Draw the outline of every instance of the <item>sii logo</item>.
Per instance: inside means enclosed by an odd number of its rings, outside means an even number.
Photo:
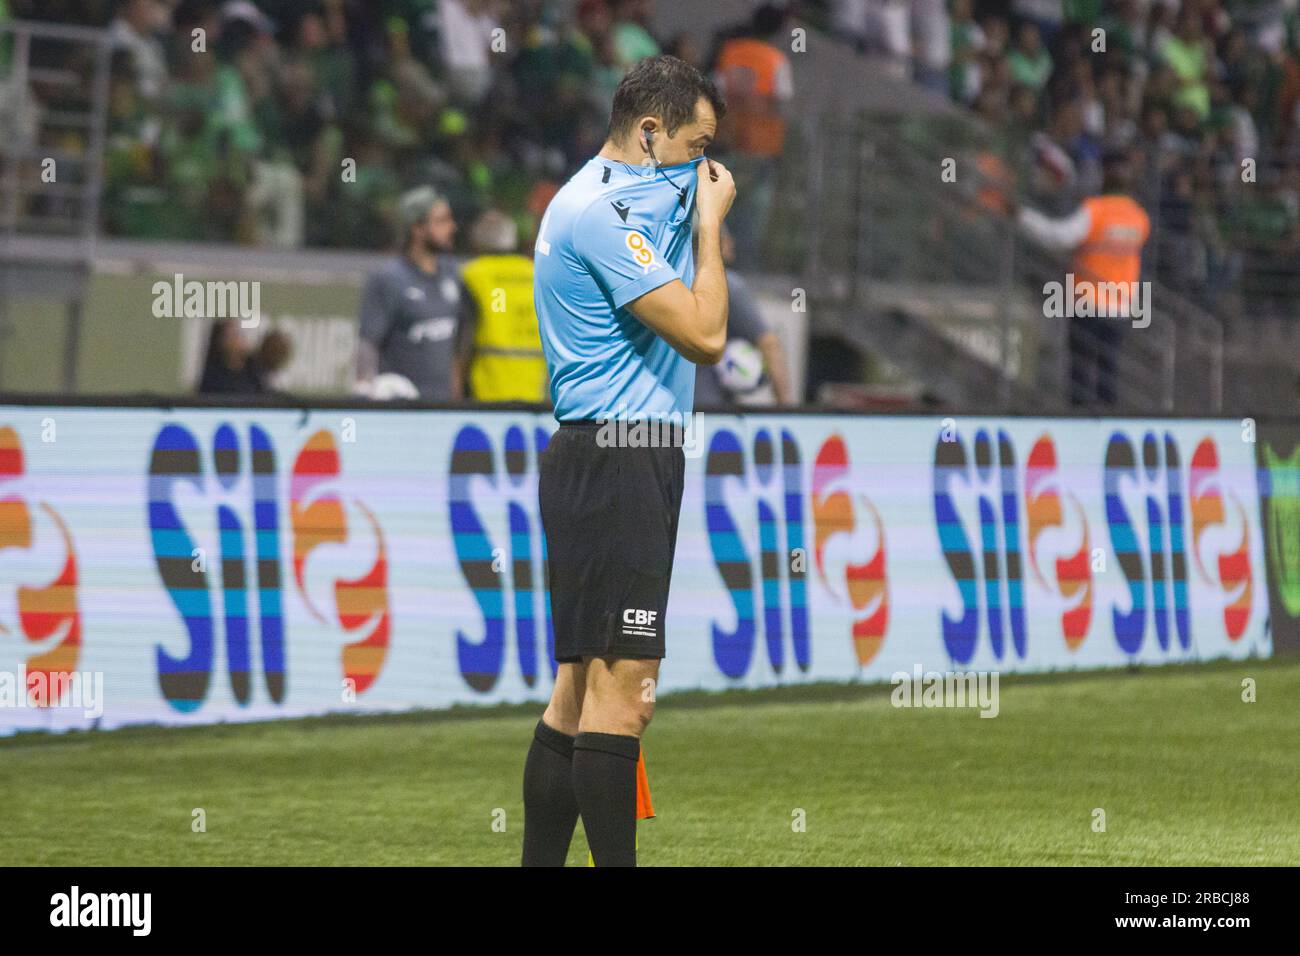
[[[1084,509],[1077,497],[1063,486],[1058,466],[1056,448],[1051,435],[1044,433],[1031,448],[1025,464],[1025,504],[1030,567],[1035,581],[1049,594],[1058,595],[1062,633],[1068,650],[1076,650],[1086,638],[1092,615],[1093,597],[1092,569],[1089,560],[1091,550],[1089,529]],[[1067,551],[1049,564],[1048,555],[1061,555],[1061,548],[1052,549],[1052,543],[1064,541]],[[1074,542],[1078,543],[1077,549],[1069,551]]]
[[[974,436],[972,461],[965,442],[958,433],[948,440],[941,434],[934,451],[934,510],[936,526],[944,558],[961,596],[962,614],[956,618],[941,610],[941,624],[944,643],[955,664],[965,664],[974,657],[979,636],[981,604],[985,612],[991,648],[997,660],[1003,660],[1008,630],[1017,657],[1025,658],[1027,646],[1020,547],[1019,517],[1015,450],[1009,435],[1000,428],[995,437],[981,427]],[[957,511],[959,483],[974,491],[980,538],[977,552],[967,535]]]
[[[1172,649],[1174,636],[1184,652],[1192,647],[1191,618],[1188,600],[1186,518],[1184,511],[1183,469],[1177,443],[1171,434],[1148,431],[1142,436],[1140,456],[1128,436],[1118,431],[1111,435],[1107,451],[1105,479],[1108,521],[1112,543],[1128,586],[1130,610],[1114,609],[1116,641],[1130,655],[1140,650],[1152,620],[1160,650]],[[1242,638],[1253,606],[1253,577],[1249,555],[1250,524],[1246,509],[1221,479],[1218,448],[1211,437],[1204,437],[1193,450],[1188,471],[1186,499],[1190,510],[1191,551],[1197,576],[1223,594],[1222,620],[1227,638],[1234,641]],[[1131,488],[1140,507],[1129,510],[1123,493]]]
[[[0,426],[0,558],[7,549],[21,549],[24,569],[54,552],[53,567],[59,568],[57,575],[47,584],[36,586],[21,584],[16,589],[17,628],[30,644],[24,685],[34,706],[54,706],[59,702],[37,688],[63,687],[77,669],[82,641],[81,616],[78,606],[78,562],[71,535],[63,518],[49,505],[41,501],[39,510],[54,527],[58,535],[38,536],[34,514],[20,488],[25,469],[22,445],[16,430]],[[0,640],[13,632],[16,626],[0,617]]]
[[[526,686],[536,686],[540,664],[546,663],[553,678],[558,667],[554,659],[554,636],[547,585],[545,539],[537,512],[536,480],[529,478],[528,455],[540,456],[549,442],[548,432],[533,427],[531,435],[523,428],[511,424],[505,431],[502,456],[505,476],[498,475],[498,458],[492,437],[477,425],[466,425],[457,433],[452,449],[448,478],[448,512],[455,550],[462,574],[477,603],[482,620],[482,637],[475,638],[458,628],[455,635],[459,671],[468,685],[478,692],[491,691],[505,669],[509,619],[513,619],[518,665]],[[494,492],[500,487],[509,497],[503,540],[509,542],[509,550],[493,548],[493,541],[473,497],[479,484]]]
[[[293,569],[296,588],[311,614],[323,624],[327,620],[310,597],[306,573],[309,558],[324,545],[352,546],[357,538],[356,526],[349,527],[344,501],[333,490],[341,476],[340,456],[332,433],[323,429],[314,433],[301,448],[291,472],[290,509],[294,543]],[[356,638],[342,647],[341,658],[343,674],[358,694],[372,686],[385,662],[390,643],[391,627],[389,608],[387,551],[383,532],[372,511],[358,499],[351,500],[360,514],[374,544],[375,559],[368,572],[355,579],[338,579],[333,582],[333,613],[342,631]]]
[[[1233,507],[1230,515],[1235,518],[1230,527],[1228,522],[1229,514],[1225,506],[1225,494],[1220,477],[1218,451],[1213,440],[1207,436],[1197,446],[1192,455],[1189,472],[1189,494],[1195,567],[1203,581],[1220,589],[1224,595],[1223,621],[1228,639],[1235,641],[1241,638],[1247,626],[1252,606],[1253,580],[1249,557],[1249,522],[1246,509],[1230,489],[1225,492]],[[1207,550],[1208,530],[1220,525],[1230,534],[1229,527],[1240,528],[1240,534],[1231,545],[1231,551],[1217,554],[1217,581],[1202,559],[1202,552]]]
[[[1130,608],[1126,612],[1117,607],[1111,611],[1117,645],[1127,654],[1135,654],[1141,649],[1150,620],[1154,619],[1157,640],[1162,651],[1171,648],[1171,609],[1177,644],[1184,650],[1190,649],[1191,641],[1186,564],[1185,524],[1180,453],[1173,435],[1167,431],[1162,437],[1150,430],[1142,436],[1140,457],[1128,435],[1116,430],[1108,441],[1103,479],[1107,520],[1113,550],[1127,585]],[[1129,487],[1140,493],[1140,509],[1130,512],[1123,493]]]
[[[794,662],[800,671],[807,671],[811,663],[805,566],[792,556],[804,554],[802,468],[799,448],[793,434],[782,429],[779,444],[765,427],[753,432],[753,477],[748,476],[743,446],[735,432],[723,427],[712,435],[705,463],[705,520],[714,562],[734,608],[736,624],[731,632],[711,621],[713,654],[720,671],[728,677],[743,677],[750,667],[757,637],[755,591],[760,599],[767,656],[774,673],[781,674],[785,665],[785,628],[787,612]],[[728,498],[756,511],[759,580],[756,588],[754,560],[740,529],[747,525],[732,510]]]
[[[214,641],[218,622],[224,623],[226,658],[232,692],[240,707],[250,703],[254,683],[250,623],[258,623],[261,668],[269,698],[281,704],[285,691],[284,625],[280,603],[280,546],[275,454],[269,436],[259,425],[249,425],[247,458],[236,428],[225,422],[216,429],[211,442],[211,462],[216,481],[211,484],[200,443],[189,429],[177,424],[166,424],[156,436],[150,456],[148,484],[148,518],[156,566],[190,641],[184,657],[174,657],[162,645],[155,648],[160,689],[170,706],[183,713],[199,709],[208,694],[215,657]],[[208,549],[198,546],[177,502],[188,485],[188,495],[216,496],[217,550],[209,558]],[[250,615],[249,563],[256,571],[257,617]],[[220,594],[221,608],[214,607],[214,594]],[[252,533],[246,528],[245,519],[251,517]]]
[[[182,712],[196,711],[207,697],[214,666],[218,623],[224,627],[226,662],[233,696],[241,707],[251,703],[258,657],[269,700],[282,704],[286,686],[285,625],[282,607],[281,504],[276,452],[266,431],[256,423],[247,425],[247,446],[234,426],[223,422],[211,439],[210,472],[199,440],[182,424],[166,424],[154,439],[149,472],[149,522],[156,565],[190,640],[186,656],[174,657],[161,645],[156,650],[160,689],[172,708]],[[340,478],[339,458],[329,431],[312,434],[295,460],[290,490],[295,584],[313,616],[326,620],[307,594],[305,570],[309,556],[324,544],[350,544],[352,536],[340,498],[328,488]],[[360,638],[342,648],[342,670],[358,693],[371,686],[383,664],[390,637],[386,551],[382,532],[372,513],[360,502],[354,502],[372,532],[377,556],[369,572],[357,580],[334,581],[334,608],[340,627]],[[196,542],[190,504],[183,515],[179,501],[197,494],[216,505],[216,553]]]
[[[818,452],[813,469],[812,490],[815,531],[815,560],[818,573],[830,592],[838,596],[845,592],[854,613],[852,636],[858,664],[864,666],[877,655],[886,635],[889,609],[884,525],[877,510],[865,495],[852,496],[852,475],[845,441],[836,433],[826,440]],[[859,509],[870,515],[870,525],[858,520]],[[833,585],[828,569],[832,567],[839,569]],[[863,555],[865,560],[855,563],[852,558]]]

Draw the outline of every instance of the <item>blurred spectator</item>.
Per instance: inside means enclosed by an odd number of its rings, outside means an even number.
[[[303,221],[286,223],[276,245],[291,247],[301,244],[306,223],[311,223],[317,228],[313,238],[326,234],[320,231],[334,211],[334,186],[338,183],[342,149],[342,133],[332,120],[328,104],[318,99],[310,70],[303,62],[285,64],[280,77],[280,110],[276,119],[279,129],[268,153],[274,164],[269,172],[265,164],[259,164],[257,183],[270,185],[277,182],[289,184],[293,214],[301,214]]]
[[[167,194],[160,176],[160,150],[162,130],[155,111],[147,109],[140,95],[134,71],[134,59],[128,51],[119,49],[113,55],[110,72],[109,103],[105,149],[105,187],[102,210],[105,227],[115,233],[140,236],[146,235],[173,216],[167,208]]]
[[[445,86],[434,78],[425,64],[414,55],[410,43],[410,33],[407,24],[401,18],[392,18],[386,23],[388,44],[387,77],[391,84],[395,102],[401,104],[403,115],[414,131],[426,130],[447,104],[449,97]]]
[[[539,22],[526,31],[524,45],[511,70],[520,101],[520,110],[536,119],[543,141],[554,144],[562,151],[566,167],[573,168],[598,149],[604,138],[612,96],[623,72],[614,63],[611,10],[603,0],[580,0],[572,25],[556,29]]]
[[[846,5],[850,8],[860,6],[861,12],[853,10],[853,19],[862,24],[862,43],[866,49],[882,54],[888,58],[890,72],[898,79],[910,79],[913,52],[909,0],[867,0],[863,3]]]
[[[866,49],[867,43],[871,28],[871,19],[870,0],[828,0],[829,8],[829,21],[832,28],[840,37],[852,43],[860,52]]]
[[[277,329],[272,329],[263,336],[253,357],[258,371],[261,377],[261,388],[264,393],[273,393],[282,391],[275,384],[276,378],[289,364],[293,355],[292,341],[285,333]]]
[[[355,179],[345,184],[335,184],[336,198],[330,215],[312,225],[323,230],[322,243],[328,245],[376,249],[389,245],[397,227],[397,199],[401,192],[401,180],[381,142],[366,121],[354,119],[346,123],[342,132],[344,156],[355,162]]]
[[[1177,90],[1174,97],[1174,106],[1191,110],[1198,121],[1206,119],[1210,109],[1209,89],[1206,82],[1210,56],[1203,34],[1201,20],[1195,8],[1189,5],[1179,18],[1176,34],[1165,39],[1159,49],[1160,60],[1172,69],[1177,79]]]
[[[1024,21],[1017,32],[1015,45],[1007,58],[1012,82],[1040,91],[1045,87],[1051,74],[1053,63],[1052,58],[1043,45],[1039,26],[1034,21]]]
[[[109,27],[114,41],[105,154],[103,226],[111,235],[292,245],[383,246],[397,222],[397,197],[413,184],[434,183],[464,219],[494,207],[534,230],[548,195],[602,142],[613,92],[628,62],[667,45],[684,58],[700,60],[699,38],[680,33],[663,45],[654,35],[652,0],[0,0],[0,14]],[[831,26],[863,50],[889,55],[897,75],[938,88],[935,71],[945,69],[948,94],[1004,134],[1004,158],[1037,206],[1061,214],[1099,188],[1101,150],[1130,149],[1138,161],[1139,197],[1157,221],[1154,275],[1192,283],[1186,291],[1228,310],[1247,306],[1255,314],[1296,314],[1288,254],[1290,183],[1300,150],[1300,4],[1293,0],[811,0],[788,6],[811,15],[828,8]],[[756,265],[785,135],[789,69],[737,70],[733,97],[731,157],[741,190],[733,216],[742,268]],[[86,136],[70,127],[49,138],[39,117],[82,108],[83,90],[33,87],[34,96],[0,83],[0,119],[9,149],[48,144],[74,154],[87,148]],[[70,45],[48,45],[38,58],[41,67],[90,75]],[[763,39],[747,21],[721,35],[702,61],[716,68],[723,46]],[[784,60],[790,39],[772,35],[766,44]],[[1094,27],[1104,29],[1106,52],[1094,51]],[[760,94],[758,79],[771,74],[773,94]],[[196,28],[202,28],[207,46],[194,50]],[[493,29],[507,42],[493,53]]]
[[[1068,199],[1096,191],[1101,185],[1101,143],[1084,128],[1082,104],[1077,100],[1070,100],[1060,104],[1053,115],[1046,133],[1039,133],[1032,137],[1031,146],[1036,164],[1030,190],[1039,198]]]
[[[518,252],[518,227],[508,216],[497,210],[488,210],[479,217],[471,231],[471,245],[477,255],[463,266],[462,278],[474,301],[478,318],[469,373],[470,396],[479,401],[522,401],[540,403],[548,401],[547,374],[533,298],[533,261]]]
[[[972,104],[980,93],[983,78],[979,58],[985,47],[985,34],[973,17],[972,0],[953,0],[951,16],[951,62],[949,72],[949,95],[957,103]]]
[[[303,232],[303,205],[301,177],[290,164],[274,156],[280,116],[277,95],[279,56],[273,38],[274,24],[248,0],[230,0],[221,7],[221,31],[217,46],[218,69],[213,77],[215,102],[211,104],[210,129],[204,138],[214,148],[225,178],[217,197],[221,221],[243,242],[290,247],[301,244]]]
[[[132,58],[139,95],[147,101],[157,100],[162,93],[168,77],[165,49],[157,34],[168,26],[168,9],[156,0],[117,0],[115,17],[109,26],[109,35],[114,48],[128,51]]]
[[[910,7],[912,41],[915,58],[915,80],[924,87],[942,93],[946,92],[948,81],[947,73],[952,59],[952,39],[946,0],[914,0]]]
[[[292,354],[292,343],[283,332],[272,330],[266,333],[255,348],[249,345],[237,320],[216,320],[212,325],[198,391],[203,394],[263,394],[273,391],[272,378],[286,366]]]
[[[449,401],[464,398],[465,364],[476,321],[472,301],[453,265],[442,254],[451,249],[457,226],[449,202],[429,186],[412,189],[402,196],[397,209],[403,252],[369,277],[362,293],[356,379],[363,390],[377,375],[398,375],[408,380],[425,401]]]
[[[295,7],[295,19],[290,29],[293,40],[286,58],[286,62],[300,64],[310,72],[311,86],[321,112],[326,119],[332,120],[348,113],[354,108],[355,65],[353,55],[348,47],[342,0],[308,0]]]
[[[796,403],[785,354],[779,337],[767,324],[753,295],[742,277],[729,267],[726,271],[729,302],[727,333],[728,340],[722,361],[712,366],[698,365],[695,387],[696,408],[731,404],[788,406]],[[735,260],[735,244],[730,231],[724,226],[722,241],[723,259],[728,265]]]
[[[831,21],[836,30],[860,49],[882,57],[889,74],[900,80],[913,79],[924,87],[942,92],[948,86],[949,78],[946,73],[952,63],[958,37],[951,32],[950,15],[961,22],[970,18],[970,4],[955,4],[948,0],[834,0],[831,4]],[[972,98],[979,92],[971,91]]]
[[[232,320],[217,320],[211,326],[204,364],[197,390],[203,394],[251,394],[257,392],[257,382],[249,363],[251,351],[243,339],[238,321]]]
[[[483,101],[492,83],[491,65],[493,33],[501,27],[493,13],[496,4],[490,0],[441,0],[439,7],[440,17],[439,28],[441,60],[446,70],[448,83],[453,99],[467,107],[474,107]]]
[[[1033,26],[1035,35],[1048,44],[1053,42],[1065,19],[1065,7],[1068,0],[1013,0],[1011,5],[1013,13],[1026,24]]]
[[[780,42],[785,38],[786,10],[774,4],[764,4],[755,11],[748,32],[728,38],[720,48],[714,68],[715,80],[729,107],[719,129],[718,146],[737,184],[737,197],[728,221],[735,237],[737,262],[743,269],[760,266],[763,239],[776,185],[777,166],[786,135],[786,114],[794,94],[791,64]]]
[[[661,49],[649,30],[652,7],[652,0],[610,0],[614,16],[612,38],[615,57],[620,67],[625,71],[642,58],[659,55]]]

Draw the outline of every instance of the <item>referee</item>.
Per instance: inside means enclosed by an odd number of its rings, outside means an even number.
[[[722,165],[703,159],[725,109],[714,83],[681,59],[663,56],[642,59],[626,74],[614,95],[608,141],[551,200],[536,239],[534,296],[558,429],[540,460],[539,501],[546,539],[557,674],[551,700],[536,728],[524,771],[523,865],[563,865],[579,814],[596,867],[636,865],[636,776],[641,736],[653,713],[654,687],[665,650],[664,625],[684,478],[681,428],[670,428],[670,443],[635,442],[646,428],[605,427],[615,421],[684,424],[693,409],[695,364],[716,364],[725,346],[728,299],[720,242],[722,224],[736,193],[731,175]]]

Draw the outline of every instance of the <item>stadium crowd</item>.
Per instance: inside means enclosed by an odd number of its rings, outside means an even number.
[[[1061,214],[1101,187],[1103,155],[1123,152],[1136,162],[1134,196],[1151,217],[1153,242],[1145,254],[1146,274],[1192,294],[1222,316],[1294,318],[1300,294],[1300,62],[1300,17],[1295,0],[828,0],[827,21],[834,30],[864,50],[881,55],[898,76],[910,78],[963,105],[1006,133],[1013,172],[1030,202]]]
[[[105,233],[129,238],[221,241],[284,248],[304,246],[389,249],[410,236],[399,206],[413,188],[433,187],[463,224],[454,251],[470,252],[470,226],[485,212],[502,211],[515,223],[519,252],[525,252],[555,189],[603,142],[613,90],[632,63],[654,53],[670,52],[714,73],[733,107],[714,151],[735,173],[740,195],[732,219],[738,269],[758,266],[793,94],[792,72],[782,37],[792,14],[847,40],[901,79],[910,79],[978,115],[1004,138],[1005,171],[1025,204],[1061,217],[1102,190],[1104,157],[1127,156],[1134,170],[1129,192],[1150,218],[1150,240],[1142,250],[1143,275],[1188,293],[1222,317],[1294,319],[1300,291],[1300,0],[808,0],[755,4],[753,19],[726,27],[713,37],[655,35],[655,0],[0,0],[0,20],[13,17],[109,27],[113,38],[102,216]],[[85,90],[38,87],[38,108],[54,111]],[[83,132],[69,130],[60,146],[75,152]],[[88,71],[67,52],[63,63],[35,65]],[[0,67],[11,53],[0,43]]]
[[[702,67],[704,51],[695,37],[656,37],[651,33],[652,0],[2,0],[0,16],[110,27],[113,43],[103,219],[105,231],[116,236],[165,240],[213,240],[287,248],[305,246],[389,247],[397,236],[397,199],[406,189],[429,184],[448,197],[462,222],[491,206],[509,212],[528,237],[554,190],[603,143],[613,90],[628,67],[642,57],[668,51]],[[57,110],[69,90],[39,90],[40,109]],[[89,71],[67,47],[58,66]]]
[[[508,211],[527,238],[557,185],[602,143],[612,90],[632,61],[663,51],[716,70],[721,46],[692,36],[657,37],[652,30],[654,0],[4,0],[0,15],[111,26],[117,50],[112,71],[103,222],[110,235],[162,239],[211,239],[263,245],[383,247],[393,243],[398,195],[426,183],[448,196],[463,222],[490,206]],[[1300,246],[1300,19],[1297,0],[809,0],[788,7],[812,18],[1008,133],[1013,164],[1031,202],[1061,213],[1100,185],[1102,153],[1123,148],[1140,160],[1137,199],[1152,216],[1154,241],[1146,259],[1157,277],[1220,308],[1239,291],[1253,313],[1286,310],[1300,292],[1292,265]],[[736,210],[741,265],[755,261],[781,136],[753,148],[755,168],[736,171],[750,208]],[[765,119],[740,111],[749,143],[765,137]],[[777,76],[782,97],[789,98],[789,69]],[[786,21],[779,14],[763,28],[774,33]]]
[[[532,299],[531,241],[548,201],[570,173],[602,147],[613,93],[624,73],[637,61],[666,51],[715,72],[732,106],[717,143],[744,188],[733,219],[729,258],[754,263],[773,193],[792,87],[789,60],[771,39],[783,29],[788,11],[775,4],[756,4],[752,17],[722,30],[706,60],[694,37],[658,38],[651,31],[653,0],[82,0],[0,1],[0,15],[108,28],[112,41],[102,223],[108,235],[151,240],[208,240],[289,249],[305,246],[395,249],[398,253],[368,279],[361,306],[356,388],[373,397],[545,401],[544,369]],[[700,373],[703,400],[793,401],[779,345],[738,276],[732,272],[737,377]],[[266,393],[294,350],[289,339],[273,330],[256,343],[230,321],[213,323],[199,387],[203,393]],[[58,111],[63,97],[85,96],[90,83],[47,88],[36,78],[35,108]],[[72,49],[35,67],[89,75],[89,64]],[[72,153],[85,148],[84,130],[58,145]],[[463,267],[439,256],[448,251],[473,255]],[[493,308],[493,293],[506,290],[506,309]]]

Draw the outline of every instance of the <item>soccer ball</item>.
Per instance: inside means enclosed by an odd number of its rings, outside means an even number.
[[[724,388],[735,395],[742,395],[756,389],[763,379],[764,369],[764,361],[761,351],[750,341],[743,339],[731,339],[725,346],[723,356],[716,368],[718,378]]]
[[[417,400],[420,396],[418,390],[412,382],[406,377],[396,373],[385,373],[376,376],[367,388],[357,388],[358,392],[374,400],[380,401],[401,400]]]

